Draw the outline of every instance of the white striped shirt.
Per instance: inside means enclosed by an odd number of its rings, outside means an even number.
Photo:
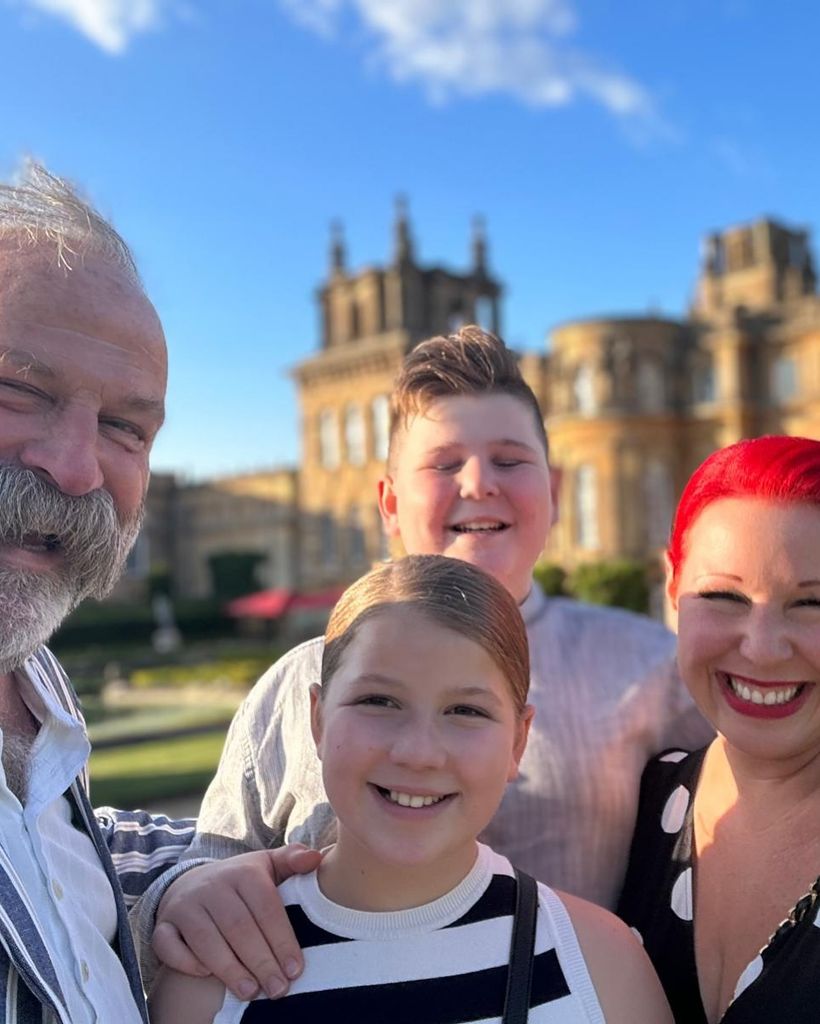
[[[515,896],[514,875],[508,860],[480,844],[476,864],[455,889],[430,904],[406,910],[377,913],[352,910],[331,902],[320,892],[316,874],[290,878],[279,889],[305,956],[305,969],[283,1000],[243,1003],[228,993],[213,1024],[294,1024],[298,1022],[330,1020],[401,1024],[500,1024],[506,986]],[[568,915],[560,900],[547,886],[540,885],[529,1024],[604,1024],[604,1017]]]

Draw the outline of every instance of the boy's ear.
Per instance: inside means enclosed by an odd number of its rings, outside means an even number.
[[[562,470],[560,466],[549,465],[549,478],[552,510],[550,527],[555,526],[559,519],[560,500],[560,496],[562,480]]]
[[[392,478],[388,473],[378,481],[378,504],[380,513],[385,530],[389,537],[400,537],[398,522],[398,502]]]
[[[322,718],[322,709],[321,688],[319,684],[314,683],[309,687],[310,701],[310,721],[312,737],[316,748],[317,755],[321,761]]]
[[[507,777],[507,781],[510,782],[517,778],[520,762],[526,748],[527,740],[531,724],[536,710],[528,703],[519,717],[516,727],[516,733]]]

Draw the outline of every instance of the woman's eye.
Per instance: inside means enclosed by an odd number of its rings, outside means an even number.
[[[797,607],[801,607],[820,608],[820,598],[812,596],[799,599],[793,603]]]
[[[698,596],[704,600],[715,601],[726,601],[736,603],[746,603],[746,598],[742,595],[731,591],[713,590],[711,591],[701,591]]]

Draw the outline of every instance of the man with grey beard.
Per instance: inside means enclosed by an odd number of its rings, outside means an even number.
[[[68,613],[86,596],[104,597],[119,576],[139,530],[148,478],[148,456],[164,415],[166,352],[161,324],[142,287],[131,254],[120,236],[65,183],[32,164],[17,186],[0,185],[0,745],[0,1019],[30,1024],[58,1021],[62,1024],[147,1024],[147,1013],[126,911],[160,872],[174,864],[192,836],[191,823],[151,817],[143,812],[92,811],[87,792],[88,738],[73,688],[44,643]],[[223,910],[196,940],[197,970],[214,972],[230,987],[237,976],[225,970],[223,932],[235,928],[244,904],[228,868]],[[258,892],[295,869],[313,867],[315,856],[283,849],[244,863],[243,878],[259,878]],[[269,990],[282,983],[278,963],[258,962],[256,978]],[[301,964],[301,953],[286,944],[280,955]],[[208,883],[221,886],[219,870]]]

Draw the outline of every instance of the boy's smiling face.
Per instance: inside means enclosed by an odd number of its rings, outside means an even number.
[[[460,558],[494,575],[520,603],[530,590],[533,565],[543,550],[553,515],[547,457],[530,409],[519,399],[508,394],[452,395],[437,399],[401,429],[395,441],[391,469],[379,486],[380,510],[390,536],[399,537],[409,554],[439,554]]]

